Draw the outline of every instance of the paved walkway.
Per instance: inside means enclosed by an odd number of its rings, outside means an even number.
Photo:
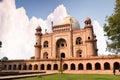
[[[42,76],[42,75],[50,75],[50,74],[55,74],[55,73],[58,73],[58,71],[53,71],[52,73],[51,71],[47,71],[46,73],[24,74],[24,75],[0,76],[0,80],[10,80],[10,79],[25,78],[26,77],[40,76],[41,75]],[[102,72],[100,71],[100,73],[99,74],[114,74],[112,73],[112,70],[109,71],[104,71]],[[78,72],[76,71],[74,72],[74,71],[71,72],[70,70],[69,72],[64,72],[64,73],[73,73],[74,74],[75,73],[75,74],[83,74],[83,72]],[[88,72],[87,70],[86,73],[84,73],[84,74],[96,74],[95,72],[91,73],[91,71]],[[120,72],[116,71],[116,75],[120,75]],[[97,75],[99,71],[97,72]],[[89,73],[90,72],[90,73]]]
[[[36,76],[45,75],[56,74],[54,73],[38,73],[36,74],[31,74],[19,75],[6,76],[2,76],[1,75],[0,80],[4,80],[15,79],[20,78],[31,77]]]

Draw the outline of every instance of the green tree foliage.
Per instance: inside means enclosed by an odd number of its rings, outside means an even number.
[[[114,13],[110,16],[106,18],[107,23],[104,25],[105,36],[109,37],[108,38],[107,45],[107,50],[111,52],[115,52],[116,54],[120,52],[120,0],[116,0],[115,8],[114,9]]]
[[[35,59],[35,56],[32,56],[31,59]]]
[[[5,61],[9,60],[8,59],[7,57],[4,57],[0,60]]]
[[[0,47],[2,47],[2,42],[0,40]]]

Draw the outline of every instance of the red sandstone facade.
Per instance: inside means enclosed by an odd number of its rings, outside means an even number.
[[[85,24],[84,28],[80,28],[80,26],[77,20],[70,16],[68,16],[61,22],[57,25],[53,25],[53,21],[51,24],[52,29],[52,33],[47,33],[47,32],[44,34],[41,33],[42,30],[40,26],[39,25],[36,29],[35,37],[36,35],[36,42],[34,46],[35,48],[35,59],[27,60],[13,60],[3,61],[1,62],[2,66],[2,71],[8,71],[6,72],[13,71],[41,71],[54,72],[58,72],[58,70],[63,69],[65,73],[93,73],[93,72],[97,73],[101,73],[105,72],[106,73],[108,72],[113,73],[110,71],[114,69],[113,68],[119,69],[120,65],[120,58],[118,55],[117,57],[113,56],[97,56],[97,52],[96,37],[94,33],[92,23],[91,25],[91,20],[90,18],[86,18],[84,22],[85,22]]]

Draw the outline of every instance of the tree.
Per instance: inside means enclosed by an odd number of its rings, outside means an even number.
[[[0,47],[2,47],[2,42],[0,40]]]
[[[8,59],[7,57],[4,57],[0,60],[5,61],[9,60]]]
[[[32,56],[31,59],[35,59],[35,56]]]
[[[117,55],[120,51],[120,0],[116,0],[115,8],[114,9],[114,13],[110,16],[106,18],[107,23],[105,23],[103,28],[104,28],[105,33],[105,37],[106,35],[108,39],[107,42],[107,50],[111,52],[115,52]]]

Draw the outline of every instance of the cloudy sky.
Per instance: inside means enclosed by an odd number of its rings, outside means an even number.
[[[34,47],[35,39],[34,32],[35,34],[35,29],[39,24],[42,28],[44,34],[46,28],[47,30],[50,34],[51,30],[50,23],[52,20],[54,23],[55,24],[59,23],[61,20],[69,14],[78,20],[82,29],[84,26],[84,20],[86,17],[90,17],[92,20],[94,28],[94,32],[96,33],[98,41],[98,46],[99,52],[98,50],[99,55],[106,55],[109,53],[105,51],[106,49],[106,45],[103,29],[103,25],[105,22],[105,17],[110,15],[113,13],[114,9],[114,4],[115,4],[114,0],[28,0],[0,0],[0,41],[4,42],[3,43],[2,48],[0,48],[0,58],[4,57],[2,56],[6,56],[10,59],[28,59],[32,56],[34,56]]]

